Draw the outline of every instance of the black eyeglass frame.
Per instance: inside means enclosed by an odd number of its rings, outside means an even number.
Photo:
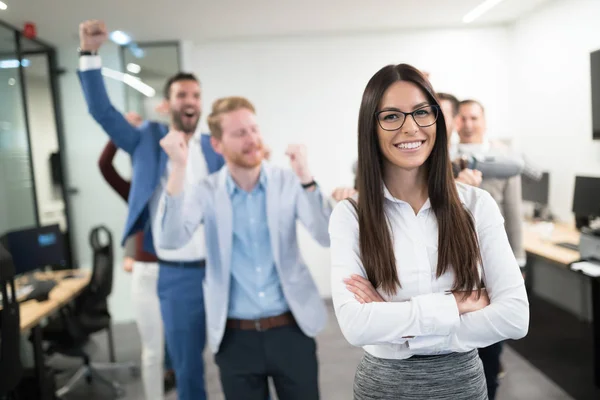
[[[436,123],[439,117],[439,114],[441,111],[439,106],[434,104],[428,104],[430,105],[425,105],[411,112],[407,113],[401,111],[397,109],[387,109],[379,111],[374,114],[376,120],[378,124],[383,130],[388,131],[396,131],[402,128],[402,127],[406,121],[408,116],[411,116],[417,125],[422,128],[431,126]],[[403,114],[404,118],[401,124],[398,128],[394,129],[387,129],[383,127],[379,119],[379,115],[386,112],[390,112],[391,111],[397,112]],[[414,116],[414,114],[421,110],[425,108],[431,108],[435,113],[435,117],[434,121],[430,124],[426,125],[421,125]]]

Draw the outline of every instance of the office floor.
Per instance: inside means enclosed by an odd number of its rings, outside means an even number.
[[[600,399],[600,388],[595,387],[593,381],[593,354],[591,350],[593,345],[592,330],[591,323],[582,321],[569,312],[565,311],[538,297],[530,296],[530,306],[531,314],[529,334],[523,339],[512,345],[516,353],[530,361],[533,366],[555,382],[575,399],[580,400],[595,400]]]
[[[326,329],[318,338],[318,343],[320,366],[320,379],[321,399],[326,400],[348,400],[352,398],[352,385],[355,368],[361,357],[363,350],[349,346],[341,334],[330,308],[330,318]],[[500,385],[498,400],[568,400],[572,398],[510,347],[504,347],[503,360],[507,374]],[[134,323],[115,326],[117,357],[119,361],[139,360],[140,346],[137,331]],[[88,386],[83,382],[66,400],[80,399],[91,400],[111,399],[110,392],[98,385]],[[207,353],[207,370],[206,375],[210,400],[223,399],[218,379],[218,371]],[[140,379],[124,375],[119,377],[127,391],[125,399],[143,400],[142,386]],[[106,345],[106,336],[100,335],[95,338],[90,351],[98,355],[95,359],[99,361],[106,360]],[[177,400],[176,393],[170,393],[165,399]],[[66,360],[53,360],[60,365]]]

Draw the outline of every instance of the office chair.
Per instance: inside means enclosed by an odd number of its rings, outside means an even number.
[[[6,396],[6,398],[10,398],[14,396],[14,392],[22,376],[23,372],[20,356],[20,320],[19,305],[16,298],[15,292],[14,275],[15,271],[10,253],[0,244],[0,288],[2,295],[2,308],[0,311],[0,396]]]
[[[64,386],[57,390],[56,396],[60,398],[72,391],[76,384],[84,377],[89,384],[95,380],[110,387],[116,397],[123,397],[125,392],[119,383],[108,379],[101,375],[98,371],[114,371],[128,369],[134,377],[139,374],[139,366],[134,363],[117,363],[115,359],[114,344],[111,322],[111,317],[108,309],[107,298],[112,293],[113,277],[113,255],[112,236],[109,230],[104,226],[99,226],[91,230],[89,241],[93,251],[93,268],[90,282],[81,295],[75,299],[74,307],[61,309],[60,317],[52,320],[44,330],[44,339],[50,342],[47,354],[58,353],[68,356],[82,358],[84,363],[75,373]],[[84,345],[88,342],[90,335],[105,330],[108,334],[109,363],[99,363],[91,362],[90,357],[84,350]],[[102,244],[100,239],[101,233],[107,234],[108,243]]]

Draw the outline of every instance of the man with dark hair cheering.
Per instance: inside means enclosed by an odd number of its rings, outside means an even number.
[[[170,131],[183,132],[189,151],[189,166],[185,179],[185,185],[193,185],[223,166],[223,158],[211,148],[209,135],[195,135],[201,112],[201,95],[200,86],[195,76],[180,72],[168,80],[164,94],[169,108],[170,126],[147,121],[138,127],[131,126],[111,104],[107,94],[101,72],[101,62],[98,51],[107,38],[107,29],[102,21],[92,20],[80,24],[80,57],[79,76],[90,114],[102,127],[116,145],[131,155],[133,170],[133,176],[128,202],[128,214],[125,226],[123,240],[139,231],[144,230],[144,249],[157,255],[159,263],[158,291],[168,350],[171,357],[177,380],[179,400],[205,400],[203,353],[206,338],[204,300],[202,285],[205,274],[205,242],[201,228],[196,231],[186,245],[174,251],[156,247],[160,224],[154,224],[154,216],[162,206],[161,197],[171,164],[158,142]]]

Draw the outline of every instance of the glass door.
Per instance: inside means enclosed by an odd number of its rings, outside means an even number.
[[[22,59],[27,66],[23,68],[25,95],[25,104],[28,120],[30,144],[39,222],[43,226],[55,224],[59,224],[63,232],[66,231],[67,226],[62,186],[62,172],[60,167],[59,146],[56,120],[52,92],[48,50],[25,38],[21,38]]]
[[[59,225],[64,235],[69,267],[76,267],[70,241],[68,204],[66,200],[63,169],[60,155],[61,133],[60,115],[57,111],[58,95],[57,79],[58,73],[55,48],[39,40],[26,38],[16,29],[0,20],[0,236],[9,231],[39,226]]]

